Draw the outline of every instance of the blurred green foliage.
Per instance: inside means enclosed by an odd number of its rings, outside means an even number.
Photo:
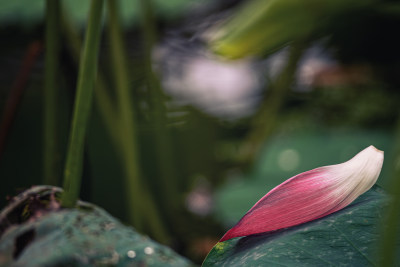
[[[30,27],[41,23],[45,14],[45,0],[39,0],[35,1],[23,0],[8,1],[2,0],[0,3],[0,22],[3,24],[15,23],[26,27]],[[182,15],[190,5],[196,2],[195,0],[172,0],[168,1],[158,0],[153,0],[157,14],[167,19],[173,19]],[[90,1],[69,0],[62,2],[66,13],[71,17],[72,22],[83,26],[86,22]],[[138,23],[139,19],[140,10],[138,1],[122,0],[120,2],[121,17],[124,25],[127,26]],[[201,0],[205,2],[209,0]]]

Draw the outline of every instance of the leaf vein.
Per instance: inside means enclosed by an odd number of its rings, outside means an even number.
[[[348,243],[361,255],[373,266],[376,266],[374,262],[371,261],[373,260],[371,260],[355,246],[353,242],[347,237],[345,233],[342,232],[339,228],[334,225],[332,225],[333,228],[338,232],[339,232],[340,235],[343,236]]]
[[[321,261],[325,263],[330,265],[331,266],[338,266],[334,264],[328,261],[327,261],[320,257],[314,254],[313,254],[302,248],[293,244],[288,244],[304,252],[309,255],[313,258],[319,259]]]

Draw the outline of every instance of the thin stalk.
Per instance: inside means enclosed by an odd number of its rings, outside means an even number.
[[[152,52],[156,39],[157,32],[153,13],[152,2],[151,0],[140,0],[140,8],[142,16],[142,28],[144,43],[144,67],[146,78],[147,86],[150,93],[150,97],[152,112],[153,132],[156,151],[156,160],[159,171],[159,175],[162,189],[163,197],[162,195],[164,208],[168,208],[164,210],[173,212],[177,207],[179,195],[177,191],[177,186],[176,181],[177,175],[174,166],[173,156],[171,142],[169,132],[167,128],[165,101],[165,95],[163,94],[160,82],[157,77],[152,68]],[[172,214],[170,214],[170,219],[174,218]]]
[[[64,192],[61,199],[63,207],[73,207],[78,199],[81,185],[84,145],[84,140],[92,103],[93,89],[96,77],[101,27],[101,21],[103,4],[103,0],[92,0],[90,8],[89,19],[85,38],[84,47],[79,67],[78,82],[77,86],[72,124],[70,133],[66,164],[64,172]]]
[[[118,19],[117,10],[117,4],[115,0],[109,0],[107,3],[109,33],[110,37],[113,68],[113,73],[115,77],[116,89],[118,102],[119,114],[121,118],[120,132],[121,142],[125,146],[121,146],[124,160],[129,163],[125,164],[126,178],[126,190],[128,190],[126,195],[129,199],[128,202],[130,218],[130,222],[139,230],[141,230],[143,221],[142,211],[140,207],[142,196],[138,160],[135,128],[134,121],[134,112],[131,103],[131,95],[129,89],[129,79],[126,65],[121,31]]]
[[[45,73],[44,96],[44,177],[44,184],[53,185],[58,185],[59,181],[59,160],[57,140],[58,140],[57,128],[58,114],[57,109],[59,96],[57,85],[59,62],[59,56],[60,36],[59,32],[60,25],[59,21],[60,9],[60,0],[46,0],[46,43],[45,47],[46,51],[45,58]]]
[[[126,195],[128,199],[129,220],[138,230],[142,230],[145,223],[150,225],[152,231],[157,239],[166,242],[167,236],[160,219],[151,194],[149,194],[141,180],[141,170],[139,164],[139,159],[137,145],[137,136],[135,118],[130,90],[128,69],[126,59],[125,48],[123,44],[123,40],[121,26],[118,17],[117,1],[113,0],[108,0],[107,5],[109,20],[108,19],[110,41],[111,45],[111,53],[116,86],[117,96],[119,107],[120,123],[119,127],[121,140],[120,152],[121,151],[126,174],[125,173]],[[143,204],[147,204],[145,210]]]
[[[241,154],[241,158],[244,164],[248,164],[254,161],[254,160],[258,155],[259,151],[266,139],[268,139],[272,134],[275,128],[279,115],[279,113],[291,89],[298,63],[303,53],[304,44],[294,44],[290,48],[288,60],[286,65],[276,79],[269,88],[259,111],[255,116],[251,123],[251,130],[246,139],[242,148]]]
[[[398,241],[400,228],[399,226],[400,220],[400,213],[399,209],[400,205],[400,139],[400,113],[397,124],[394,157],[391,168],[391,184],[390,188],[393,189],[391,202],[386,210],[385,216],[384,226],[382,230],[383,234],[380,246],[380,253],[381,259],[380,266],[395,266],[397,254],[396,253],[397,249],[396,245]]]
[[[108,92],[101,70],[98,70],[97,78],[96,80],[94,92],[95,102],[98,109],[105,125],[109,133],[113,140],[119,140],[118,131],[114,130],[118,128],[118,117],[114,103],[112,103],[111,98]],[[66,38],[68,47],[73,58],[78,65],[81,52],[82,42],[78,33],[73,26],[64,12],[61,17],[62,26],[63,34]]]

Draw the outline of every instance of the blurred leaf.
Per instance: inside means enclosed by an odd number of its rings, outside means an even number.
[[[338,212],[314,221],[278,231],[263,234],[231,239],[217,244],[209,254],[202,266],[260,266],[268,264],[270,266],[320,266],[335,265],[366,266],[373,265],[377,262],[376,245],[379,238],[380,225],[382,208],[387,205],[388,199],[383,190],[376,186],[361,196],[349,206]]]
[[[335,17],[348,11],[369,6],[377,0],[371,0],[363,1],[361,0],[349,2],[344,0],[308,0],[304,1],[290,0],[254,0],[247,3],[224,25],[215,32],[214,40],[211,41],[211,47],[217,53],[230,58],[239,58],[251,55],[262,55],[273,52],[290,42],[296,40],[303,40],[314,36],[323,27],[330,23],[337,23]]]

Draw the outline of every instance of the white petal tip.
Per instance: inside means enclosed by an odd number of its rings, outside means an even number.
[[[384,151],[378,149],[372,145],[371,145],[367,148],[374,149],[376,151],[381,153],[384,154]]]

